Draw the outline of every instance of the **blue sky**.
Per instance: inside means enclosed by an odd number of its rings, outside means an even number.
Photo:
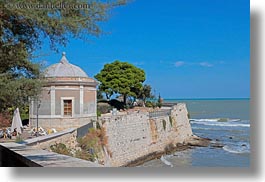
[[[109,21],[102,23],[102,28],[107,33],[102,35],[98,38],[91,37],[91,41],[87,42],[80,40],[71,39],[66,47],[59,47],[59,53],[49,51],[48,44],[35,54],[48,54],[40,59],[47,61],[47,66],[55,63],[59,61],[61,57],[61,52],[65,51],[68,59],[71,63],[80,66],[91,78],[100,71],[105,63],[109,63],[115,60],[126,61],[131,63],[145,70],[147,78],[146,83],[151,85],[155,90],[156,94],[160,93],[163,98],[246,98],[250,97],[250,37],[249,23],[250,17],[249,0],[161,0],[153,1],[135,0],[125,6],[117,8],[111,12],[111,16]]]

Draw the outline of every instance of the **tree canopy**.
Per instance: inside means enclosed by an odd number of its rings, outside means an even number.
[[[154,98],[154,95],[152,93],[152,87],[149,85],[145,84],[139,91],[137,97],[139,99],[143,100],[144,104],[145,103],[147,98]]]
[[[100,80],[99,90],[100,90],[105,93],[107,98],[109,99],[114,93],[123,95],[124,99],[124,103],[126,104],[126,100],[128,96],[137,97],[138,93],[138,91],[142,89],[143,85],[143,83],[145,80],[145,74],[144,70],[140,69],[129,63],[125,62],[116,61],[114,62],[109,64],[105,64],[104,67],[95,77],[99,82]]]
[[[0,111],[6,110],[8,107],[25,105],[30,97],[36,95],[40,90],[41,83],[40,80],[41,76],[40,65],[32,62],[33,54],[36,49],[40,49],[44,40],[48,40],[52,50],[56,50],[57,45],[66,45],[69,38],[76,38],[87,39],[91,36],[99,36],[102,32],[99,23],[108,19],[109,15],[109,10],[117,6],[125,4],[126,0],[113,0],[107,1],[91,0],[87,1],[83,0],[68,0],[67,5],[76,5],[84,4],[78,8],[49,8],[44,5],[58,4],[58,0],[44,0],[40,1],[36,0],[1,0],[0,3],[0,87]],[[40,9],[40,3],[44,7]]]

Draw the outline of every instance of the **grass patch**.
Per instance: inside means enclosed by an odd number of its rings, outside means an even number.
[[[81,138],[78,138],[78,143],[81,150],[76,152],[76,157],[83,159],[89,160],[91,161],[95,161],[95,160],[100,158],[100,154],[102,151],[102,147],[105,146],[107,147],[108,138],[107,137],[105,128],[102,127],[97,129],[93,128],[90,128],[88,134]]]
[[[50,149],[54,152],[60,154],[71,156],[72,156],[72,154],[69,148],[67,148],[67,146],[65,144],[61,143],[57,143],[55,144],[50,146]]]

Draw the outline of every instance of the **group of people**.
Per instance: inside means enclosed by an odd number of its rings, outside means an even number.
[[[13,135],[14,136],[17,136],[18,134],[16,127],[12,132],[11,129],[12,128],[4,128],[6,129],[1,129],[0,132],[0,138],[7,138],[11,139]]]
[[[37,128],[33,128],[28,132],[30,135],[31,136],[42,136],[58,132],[54,129],[53,128],[46,131],[46,130],[41,127],[38,127],[38,130]],[[17,128],[15,128],[12,132],[11,127],[8,128],[0,129],[0,138],[5,138],[3,139],[7,138],[12,139],[10,138],[15,137],[20,135],[22,134],[17,131]]]

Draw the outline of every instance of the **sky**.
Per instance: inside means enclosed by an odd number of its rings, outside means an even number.
[[[151,85],[156,96],[160,93],[161,97],[165,99],[206,98],[250,98],[250,15],[249,0],[158,0],[154,1],[140,0],[134,0],[125,6],[119,7],[111,11],[110,19],[101,26],[106,33],[97,38],[91,37],[90,41],[85,41],[77,39],[70,39],[66,47],[58,47],[59,53],[51,51],[47,43],[36,54],[47,55],[40,58],[46,62],[48,66],[60,61],[62,52],[66,51],[66,56],[70,63],[80,66],[90,77],[94,77],[103,67],[105,63],[110,63],[116,60],[129,62],[144,70],[146,74],[146,79],[145,83]]]

